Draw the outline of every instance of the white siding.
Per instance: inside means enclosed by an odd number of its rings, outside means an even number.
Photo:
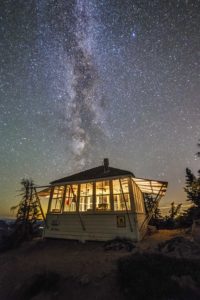
[[[85,230],[83,230],[80,219],[78,214],[62,214],[58,215],[50,214],[47,215],[47,227],[44,232],[44,237],[57,238],[71,239],[84,240],[100,240],[104,241],[118,237],[127,238],[134,240],[138,240],[137,232],[134,219],[134,214],[129,212],[129,215],[133,231],[131,231],[127,214],[123,213],[91,214],[82,214],[81,217],[83,223],[85,227]],[[126,227],[117,227],[117,216],[125,216],[126,223]]]
[[[147,218],[146,219],[146,214],[142,213],[138,213],[136,216],[137,220],[137,224],[139,235],[139,240],[141,240],[144,236],[146,232],[148,223],[146,222]]]

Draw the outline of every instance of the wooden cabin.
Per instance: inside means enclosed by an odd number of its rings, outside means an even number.
[[[46,219],[46,225],[44,231],[44,238],[57,238],[81,240],[89,240],[106,241],[117,237],[130,239],[136,241],[141,240],[144,235],[153,210],[149,211],[145,208],[145,195],[149,194],[153,198],[154,208],[158,205],[159,200],[164,196],[167,186],[167,182],[146,179],[136,178],[132,172],[110,167],[108,159],[104,159],[103,165],[54,181],[50,183],[50,195]]]

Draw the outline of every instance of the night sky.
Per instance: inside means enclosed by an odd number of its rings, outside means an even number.
[[[10,207],[17,202],[17,196],[21,178],[30,176],[39,185],[47,184],[52,180],[72,174],[78,171],[101,165],[104,157],[109,157],[111,166],[131,171],[138,177],[165,180],[170,183],[165,199],[161,202],[163,206],[173,201],[182,202],[187,198],[183,190],[185,182],[185,168],[190,167],[195,173],[199,167],[199,161],[195,156],[200,135],[200,56],[200,2],[187,0],[156,1],[128,0],[56,0],[2,0],[0,4],[0,190],[0,214],[8,215]]]

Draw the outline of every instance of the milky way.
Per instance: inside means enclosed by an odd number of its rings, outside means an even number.
[[[92,127],[94,130],[97,125],[102,132],[101,122],[103,119],[105,113],[102,106],[101,99],[95,90],[95,86],[98,79],[98,71],[95,65],[92,48],[91,41],[93,42],[92,29],[96,25],[94,20],[95,16],[91,10],[90,12],[90,5],[85,1],[77,1],[74,12],[75,20],[75,27],[73,32],[72,32],[73,46],[70,50],[73,70],[72,79],[73,77],[72,86],[72,94],[69,101],[67,103],[67,110],[69,131],[72,137],[71,145],[72,147],[72,152],[74,155],[73,164],[78,162],[83,168],[91,162],[88,159],[91,155],[90,151],[92,151],[92,138],[90,132]],[[99,134],[99,138],[101,138],[100,133]]]
[[[197,149],[196,145],[200,136],[200,100],[199,65],[200,37],[199,30],[200,18],[198,1],[138,1],[124,0],[110,1],[78,0],[63,1],[50,0],[24,1],[5,0],[0,2],[0,59],[1,63],[0,74],[0,132],[1,136],[0,151],[0,214],[8,214],[10,206],[15,203],[20,180],[24,176],[33,178],[37,184],[46,184],[50,181],[69,174],[101,164],[104,157],[109,157],[112,166],[132,171],[136,176],[169,181],[169,188],[164,205],[172,201],[182,202],[186,198],[183,192],[185,168],[189,167],[195,172],[199,167],[199,162],[195,156]]]
[[[51,77],[53,89],[50,97],[55,103],[57,107],[54,111],[56,118],[62,120],[60,123],[60,129],[66,137],[68,144],[67,150],[71,152],[70,162],[67,168],[80,169],[91,164],[92,156],[95,142],[92,136],[98,135],[98,139],[100,140],[108,135],[108,126],[106,123],[106,113],[103,106],[102,95],[98,89],[98,69],[95,60],[95,48],[96,44],[95,37],[95,29],[98,25],[95,19],[97,12],[96,6],[93,7],[92,3],[85,1],[77,1],[67,6],[63,5],[57,11],[56,19],[62,19],[62,28],[58,31],[56,27],[50,26],[50,22],[55,21],[54,17],[49,20],[48,16],[49,12],[49,6],[44,2],[41,6],[41,1],[38,1],[37,6],[39,18],[38,19],[38,27],[41,34],[39,40],[40,50],[43,56],[50,53],[50,56],[43,72],[49,69],[49,59],[50,61],[50,68],[49,72],[56,75]],[[72,19],[70,23],[65,15],[67,10]],[[67,38],[59,40],[57,39],[61,34]],[[56,64],[52,66],[52,61],[59,61],[60,65]]]

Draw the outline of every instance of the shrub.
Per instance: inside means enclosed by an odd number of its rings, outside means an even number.
[[[120,259],[118,265],[120,285],[127,299],[164,299],[162,300],[173,299],[175,300],[180,299],[200,299],[200,294],[196,286],[200,286],[200,261],[194,261],[165,256],[158,254],[133,254],[135,255]]]

